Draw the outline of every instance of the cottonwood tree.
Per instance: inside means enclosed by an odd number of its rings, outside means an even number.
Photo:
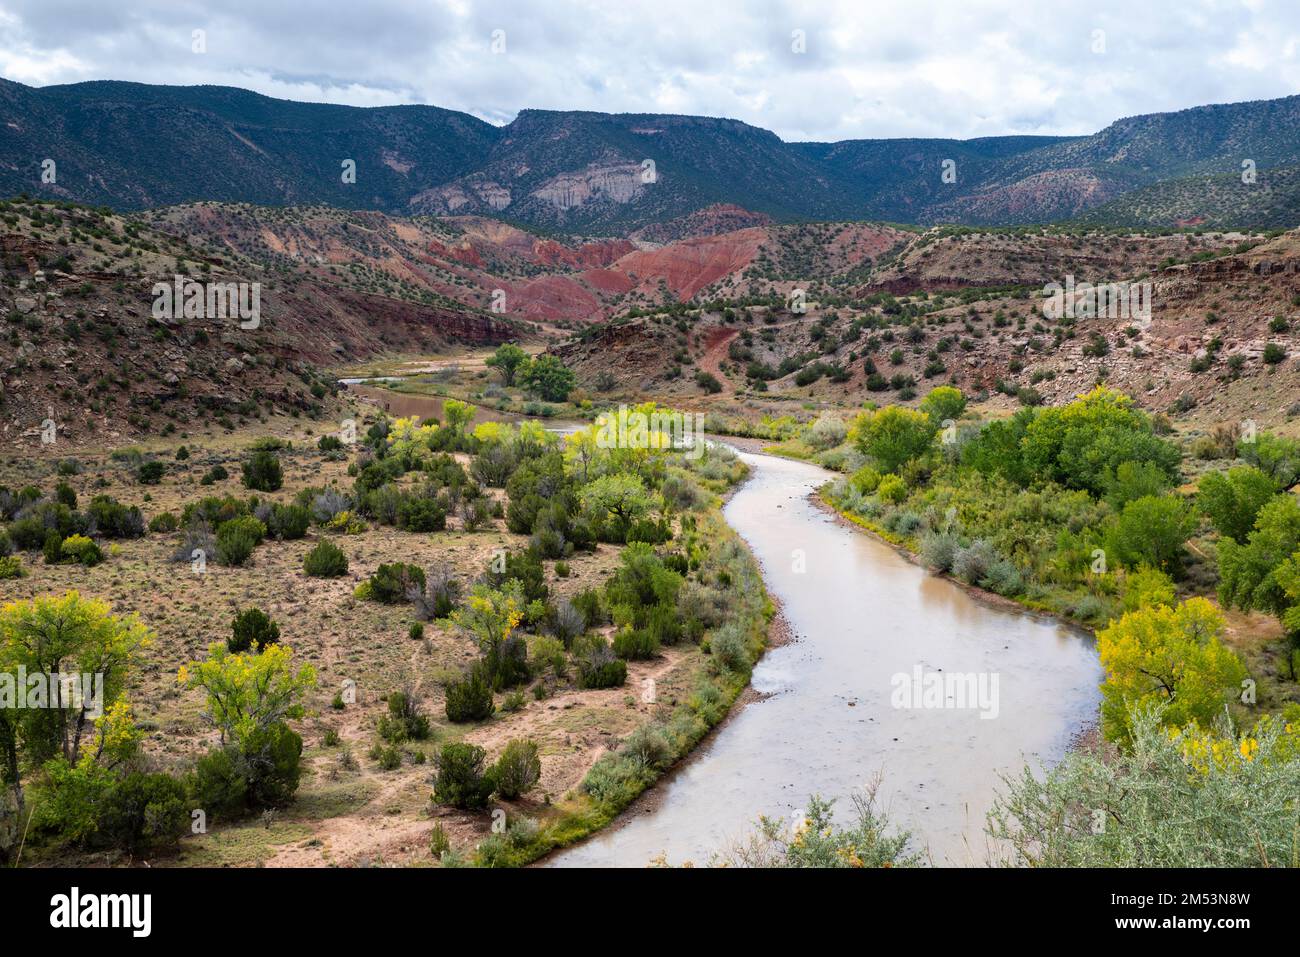
[[[521,366],[528,362],[527,352],[515,344],[507,343],[499,346],[495,353],[485,361],[486,365],[497,369],[501,374],[504,385],[508,387],[515,385],[517,372]]]
[[[1162,721],[1177,728],[1194,721],[1208,727],[1239,688],[1247,672],[1237,656],[1221,642],[1225,626],[1221,613],[1205,598],[1194,597],[1175,607],[1156,605],[1127,613],[1096,634],[1099,657],[1107,676],[1102,685],[1102,726],[1106,737],[1126,748],[1132,744],[1131,711],[1134,707],[1161,706]]]

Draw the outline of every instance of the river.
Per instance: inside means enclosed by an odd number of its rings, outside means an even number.
[[[845,527],[810,502],[810,493],[834,475],[811,464],[742,452],[752,475],[726,505],[725,516],[761,561],[768,590],[779,600],[795,640],[769,651],[754,670],[752,685],[766,696],[743,707],[679,769],[658,784],[654,799],[635,803],[622,821],[546,861],[550,866],[642,866],[661,853],[672,863],[707,863],[714,851],[750,832],[760,813],[790,820],[813,792],[835,799],[841,822],[848,819],[849,795],[880,775],[880,801],[895,825],[912,830],[915,844],[936,865],[979,865],[990,857],[983,824],[1003,774],[1015,774],[1026,761],[1038,767],[1058,762],[1096,715],[1100,669],[1091,637],[1056,620],[982,602],[949,581],[933,576],[869,535]],[[990,692],[996,675],[997,707],[969,708],[894,707],[892,676],[912,674],[982,674]]]

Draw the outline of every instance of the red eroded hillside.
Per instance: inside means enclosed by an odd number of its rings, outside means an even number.
[[[756,227],[718,235],[684,240],[658,249],[635,251],[617,261],[613,268],[624,273],[635,283],[638,290],[651,295],[662,283],[679,299],[689,299],[718,280],[743,270],[752,262],[767,236],[766,228]]]

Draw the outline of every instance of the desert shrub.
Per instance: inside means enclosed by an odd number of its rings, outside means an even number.
[[[485,720],[493,714],[495,710],[492,694],[492,685],[487,667],[481,662],[476,662],[462,678],[448,683],[445,690],[445,709],[448,720],[457,723],[480,721]]]
[[[143,463],[136,470],[137,481],[142,485],[159,485],[165,472],[165,466],[163,462],[156,460],[151,460]]]
[[[1000,557],[992,544],[985,539],[977,539],[968,546],[958,549],[952,561],[951,569],[955,576],[968,584],[977,585],[987,577],[991,569]]]
[[[248,810],[248,782],[240,767],[242,761],[238,748],[232,744],[224,747],[216,748],[199,758],[190,777],[189,790],[194,806],[204,809],[210,819],[222,820],[236,818]]]
[[[177,515],[172,512],[162,512],[152,518],[149,523],[148,527],[150,532],[155,533],[168,533],[175,532],[179,527],[180,521]]]
[[[61,482],[56,486],[55,497],[55,501],[66,506],[72,510],[76,510],[78,503],[77,496],[74,489],[66,483]]]
[[[230,477],[228,471],[223,465],[215,465],[206,472],[202,477],[200,481],[200,485],[209,486],[214,484],[218,481],[223,481]]]
[[[570,647],[574,639],[586,631],[586,619],[582,612],[568,599],[561,599],[553,608],[547,619],[548,628],[551,634],[562,643],[565,648]]]
[[[714,661],[723,668],[734,673],[742,673],[747,670],[750,664],[750,654],[749,643],[735,622],[727,622],[710,634],[708,641],[708,649]]]
[[[257,607],[250,607],[239,612],[234,619],[232,625],[232,635],[227,641],[227,647],[233,653],[242,653],[255,645],[259,653],[265,649],[267,645],[278,643],[280,636],[279,627],[267,614]]]
[[[116,780],[107,793],[96,827],[96,837],[130,853],[155,850],[175,845],[189,828],[190,812],[182,782],[166,774],[129,771]]]
[[[426,578],[426,583],[423,589],[414,588],[408,591],[408,596],[414,603],[416,616],[422,621],[427,621],[449,617],[453,611],[459,597],[460,587],[450,567],[445,564],[435,564],[429,568]]]
[[[378,726],[378,732],[383,738],[393,744],[399,744],[409,740],[426,740],[430,735],[431,731],[428,718],[421,713],[421,700],[409,689],[391,692],[388,697],[388,714],[381,717]]]
[[[248,786],[249,803],[253,807],[280,807],[291,801],[299,786],[301,771],[302,738],[285,723],[279,721],[265,729],[255,730],[245,737],[240,747],[240,761]]]
[[[44,561],[48,565],[59,564],[62,560],[62,545],[63,539],[59,532],[54,530],[48,530],[42,548]]]
[[[595,627],[605,623],[608,619],[601,593],[594,589],[586,589],[574,596],[572,600],[573,607],[579,611],[583,616],[585,627]]]
[[[861,494],[866,495],[875,493],[881,484],[881,476],[878,470],[870,465],[864,465],[852,474],[849,480],[853,487],[857,489]]]
[[[415,641],[423,640],[425,630],[423,622],[415,621],[410,624],[408,630],[408,639]]]
[[[1011,596],[1020,593],[1024,587],[1024,579],[1016,565],[1005,557],[997,559],[990,567],[984,578],[980,580],[980,587],[1004,596]]]
[[[243,464],[242,469],[243,475],[242,479],[244,486],[252,490],[267,492],[279,491],[283,483],[282,467],[279,459],[272,451],[260,450],[253,452]]]
[[[320,524],[328,523],[340,514],[351,509],[353,502],[348,496],[337,489],[332,487],[320,491],[311,497],[309,506],[313,519]]]
[[[882,501],[894,504],[901,502],[907,495],[907,486],[903,479],[893,474],[887,474],[881,477],[877,490],[877,495]]]
[[[659,643],[656,635],[650,629],[624,628],[618,631],[614,637],[613,644],[614,653],[620,658],[627,660],[639,660],[652,658],[659,653]]]
[[[530,740],[515,739],[508,742],[495,765],[493,777],[497,792],[502,799],[514,800],[531,790],[540,781],[541,767],[538,745]]]
[[[434,758],[435,778],[433,797],[436,802],[467,810],[480,809],[486,806],[494,788],[493,775],[484,771],[486,753],[483,748],[468,743],[449,743],[443,745]]]
[[[535,549],[530,548],[522,550],[506,553],[503,571],[496,571],[494,560],[486,576],[488,582],[492,587],[500,588],[513,579],[518,581],[522,588],[523,597],[526,602],[538,601],[545,602],[549,599],[549,589],[545,581],[545,570],[541,557]]]
[[[925,535],[920,542],[919,555],[927,566],[941,573],[947,573],[952,567],[960,546],[958,536],[948,531],[938,531]]]
[[[0,580],[13,580],[25,577],[26,573],[23,568],[21,560],[16,556],[6,556],[0,557]]]
[[[305,537],[311,521],[311,513],[304,507],[293,504],[275,504],[272,509],[268,527],[270,534],[281,540],[296,540]]]
[[[262,523],[251,516],[243,516],[225,522],[217,529],[215,547],[216,559],[220,564],[230,566],[241,566],[248,560],[254,549],[264,539],[266,528]]]
[[[91,539],[85,536],[73,535],[63,540],[61,544],[61,561],[68,562],[75,562],[87,567],[96,565],[103,561],[103,553],[97,544]]]
[[[478,531],[488,526],[495,516],[498,506],[493,500],[483,496],[476,496],[463,501],[460,511],[464,530],[470,532]]]
[[[666,767],[672,762],[674,755],[672,744],[663,727],[656,724],[645,724],[633,731],[624,741],[618,753],[633,762],[635,766],[648,771],[658,771]]]
[[[397,526],[404,530],[419,533],[426,533],[444,530],[446,526],[446,510],[435,498],[407,497],[399,505],[397,511]]]
[[[9,526],[7,538],[12,542],[13,547],[23,551],[32,551],[42,548],[46,537],[46,529],[42,521],[36,518],[29,517],[16,520]]]
[[[415,565],[400,562],[388,564],[381,564],[368,581],[370,598],[385,604],[395,604],[407,600],[408,591],[414,589],[423,590],[426,584],[426,578],[422,569]]]
[[[574,641],[574,654],[577,666],[577,684],[580,689],[597,689],[621,686],[626,682],[627,667],[625,661],[619,659],[602,636],[590,635]]]
[[[143,516],[138,508],[124,506],[109,496],[101,495],[93,498],[86,510],[94,531],[104,538],[115,539],[132,539],[142,537],[146,531]]]

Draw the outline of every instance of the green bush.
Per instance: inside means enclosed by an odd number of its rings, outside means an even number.
[[[659,643],[655,634],[650,629],[623,628],[615,636],[613,642],[613,651],[620,658],[627,660],[640,660],[652,658],[659,653]]]
[[[423,591],[426,584],[426,576],[422,569],[414,565],[399,562],[388,564],[381,564],[368,580],[370,599],[387,604],[394,604],[406,601],[408,590],[414,588]]]
[[[304,556],[304,571],[308,576],[328,578],[346,575],[349,567],[348,559],[343,551],[328,538],[323,538]]]
[[[291,801],[299,785],[301,770],[302,738],[281,721],[266,729],[255,731],[246,737],[240,748],[241,763],[247,781],[250,804],[254,807],[280,807]]]
[[[425,533],[445,530],[446,524],[446,509],[434,498],[410,497],[402,500],[397,509],[397,524],[399,528],[410,532]]]
[[[251,555],[254,549],[264,538],[267,529],[261,522],[250,516],[243,516],[225,522],[218,528],[216,536],[216,559],[219,564],[235,567],[243,565]]]
[[[393,691],[388,696],[388,714],[381,717],[378,726],[379,735],[391,744],[399,744],[409,740],[426,740],[430,735],[431,731],[428,719],[420,711],[420,700],[409,691]]]
[[[577,681],[579,689],[598,689],[622,686],[626,680],[627,669],[626,662],[618,658],[603,637],[596,635],[582,636],[574,641],[574,653],[577,665]]]
[[[183,783],[167,774],[130,771],[111,788],[98,831],[115,846],[132,853],[154,850],[174,846],[189,828],[191,818]]]
[[[268,531],[280,540],[295,540],[304,538],[311,522],[311,513],[307,508],[293,504],[275,504],[272,510]]]
[[[136,470],[137,481],[143,485],[159,485],[165,472],[165,466],[163,462],[156,460],[152,460],[142,463]]]
[[[65,562],[75,562],[87,567],[96,565],[103,561],[103,553],[97,544],[91,539],[85,536],[73,535],[63,540],[61,544],[61,560]]]
[[[244,486],[252,490],[270,492],[278,491],[283,483],[282,467],[279,458],[271,451],[259,450],[251,454],[242,466]]]
[[[531,790],[540,781],[541,767],[538,745],[530,740],[515,739],[508,742],[496,763],[493,776],[499,796],[507,800],[514,800]]]
[[[279,626],[264,612],[254,606],[237,613],[232,625],[232,635],[227,641],[227,647],[233,653],[242,653],[255,645],[260,654],[268,645],[278,643],[280,636]]]
[[[204,810],[210,820],[228,820],[237,818],[248,811],[248,783],[241,768],[242,757],[237,747],[232,744],[212,750],[198,759],[189,780],[189,791],[194,807]]]
[[[179,517],[174,513],[169,511],[160,513],[151,519],[148,526],[150,532],[155,533],[169,533],[177,531],[179,527]]]
[[[21,560],[16,556],[5,556],[0,558],[0,580],[9,580],[18,579],[26,576],[26,573],[22,566]]]
[[[495,787],[491,774],[484,771],[486,753],[483,748],[468,743],[449,743],[443,745],[434,758],[435,773],[434,798],[436,802],[467,810],[481,809],[486,806]]]
[[[491,680],[486,668],[482,662],[477,662],[462,679],[449,683],[445,690],[445,707],[447,718],[454,723],[472,722],[485,720],[495,712],[495,705],[493,701]]]

